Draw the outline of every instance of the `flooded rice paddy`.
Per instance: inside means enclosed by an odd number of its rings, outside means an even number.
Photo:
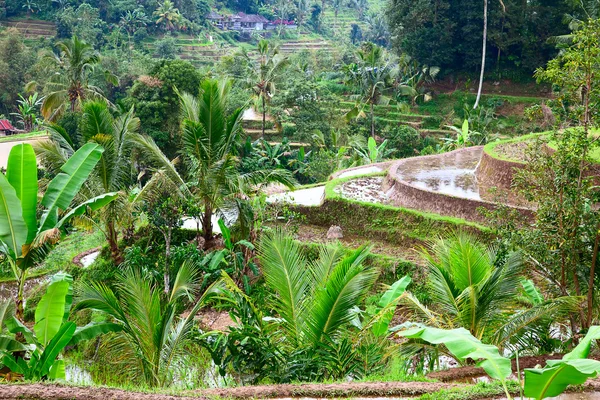
[[[397,173],[398,178],[418,188],[453,196],[475,200],[481,200],[478,183],[475,172],[483,151],[482,147],[478,147],[467,150],[449,153],[433,157],[427,157],[423,158],[419,157],[406,161],[398,168]]]

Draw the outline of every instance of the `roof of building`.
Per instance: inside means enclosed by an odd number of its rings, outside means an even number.
[[[267,23],[268,19],[260,15],[250,14],[246,14],[240,11],[237,15],[239,16],[239,20],[240,22],[249,23]]]
[[[218,20],[223,19],[223,16],[214,11],[211,10],[206,16],[206,19],[213,20]]]
[[[14,131],[16,130],[8,120],[4,119],[0,120],[0,130],[9,131]]]

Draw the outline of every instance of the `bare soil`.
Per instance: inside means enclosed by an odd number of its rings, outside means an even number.
[[[503,80],[497,81],[489,80],[485,80],[483,84],[482,93],[487,95],[491,94],[495,94],[511,96],[528,97],[548,97],[552,94],[549,85],[539,85],[534,82],[525,84],[521,83],[514,83],[509,80]],[[442,93],[450,93],[459,90],[465,90],[466,84],[465,80],[452,80],[448,78],[443,80],[437,81],[431,86],[435,91]],[[475,94],[477,90],[478,82],[473,80],[468,86],[468,91]]]
[[[329,398],[367,397],[374,396],[382,397],[393,396],[413,396],[432,393],[443,389],[447,389],[458,386],[453,384],[425,382],[347,382],[349,383],[327,384],[288,384],[253,386],[221,389],[204,389],[200,393],[207,396],[217,396],[225,398],[285,398],[296,397]]]
[[[464,366],[466,367],[451,368],[446,370],[433,372],[427,375],[428,378],[438,380],[442,382],[460,382],[470,378],[480,377],[486,375],[485,371],[481,368],[474,366]],[[519,368],[521,371],[526,368],[534,368],[538,365],[542,367],[546,365],[546,360],[555,360],[563,358],[563,354],[548,354],[544,355],[519,357]],[[512,359],[512,369],[515,375],[517,371],[516,360]],[[596,356],[591,356],[595,359],[599,357]]]
[[[525,142],[515,142],[511,143],[507,143],[499,144],[495,147],[495,151],[501,158],[506,159],[525,162],[526,158],[526,153],[529,143]]]
[[[405,247],[393,244],[386,241],[371,239],[367,242],[373,245],[372,253],[401,258],[405,260],[413,262],[418,265],[424,265],[422,260],[413,247],[409,245]],[[295,238],[302,242],[325,243],[331,243],[335,241],[327,238],[327,228],[314,225],[303,224],[299,228]],[[365,244],[366,241],[364,237],[344,234],[344,237],[338,241],[346,247],[353,248],[357,248]]]
[[[0,399],[5,400],[28,399],[37,399],[70,400],[74,399],[81,400],[174,400],[181,399],[181,396],[174,396],[162,394],[151,394],[125,391],[125,390],[94,387],[78,387],[57,385],[35,384],[24,384],[14,385],[0,385]],[[199,394],[192,398],[199,399],[207,399]]]

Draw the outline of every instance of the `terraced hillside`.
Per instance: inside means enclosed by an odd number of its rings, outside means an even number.
[[[176,43],[178,51],[178,57],[182,59],[187,60],[197,66],[206,65],[212,65],[216,63],[223,57],[228,55],[232,55],[243,47],[249,49],[248,53],[251,58],[257,55],[253,50],[255,46],[250,46],[246,44],[242,44],[235,46],[206,42],[203,38],[194,37],[189,35],[176,36]],[[284,41],[280,45],[280,52],[287,55],[304,50],[315,51],[330,51],[334,48],[330,43],[324,40],[301,35],[300,39]],[[152,52],[156,45],[156,41],[150,41],[145,44],[147,49]]]
[[[423,136],[432,136],[443,137],[453,133],[452,131],[441,126],[442,119],[439,116],[420,113],[411,113],[401,112],[396,105],[376,105],[374,108],[375,118],[381,121],[392,124],[406,125],[415,128]],[[356,103],[349,101],[344,101],[340,103],[339,111],[345,113],[354,107]]]
[[[36,20],[13,20],[3,21],[0,25],[4,27],[17,29],[24,38],[31,39],[36,39],[41,37],[48,38],[54,37],[56,34],[56,27],[54,23],[48,21]]]

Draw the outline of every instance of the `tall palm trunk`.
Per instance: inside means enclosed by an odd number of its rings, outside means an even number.
[[[370,104],[370,114],[371,132],[371,137],[375,138],[375,131],[374,112],[374,105],[372,101]]]
[[[264,93],[262,97],[262,133],[261,138],[264,138],[265,134],[266,116],[266,102],[265,97],[266,93]]]
[[[480,77],[478,91],[476,100],[473,108],[476,109],[478,106],[481,97],[482,87],[484,77],[485,65],[486,52],[487,32],[487,17],[488,1],[484,0],[484,19],[483,38],[482,57]]]
[[[109,247],[111,254],[111,258],[116,265],[120,265],[123,261],[122,255],[118,245],[118,233],[115,227],[114,221],[110,220],[111,221],[107,221],[106,226],[107,234],[106,234]]]
[[[213,210],[211,205],[209,201],[205,201],[204,213],[202,218],[203,236],[205,240],[205,247],[213,237],[213,233],[212,220]]]

